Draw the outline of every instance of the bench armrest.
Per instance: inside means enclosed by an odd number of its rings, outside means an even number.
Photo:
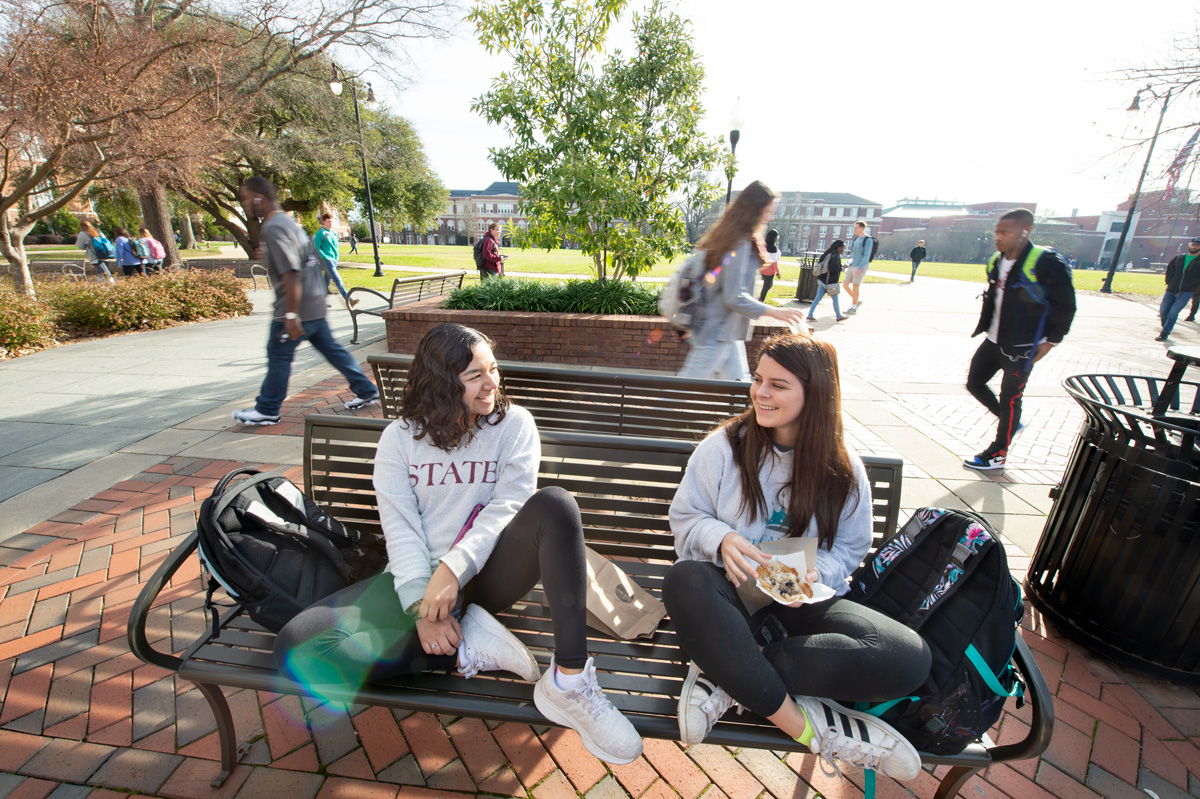
[[[194,532],[173,550],[169,557],[161,564],[150,579],[144,586],[132,608],[127,627],[127,638],[131,651],[142,661],[176,672],[183,662],[180,658],[153,649],[146,636],[146,626],[148,615],[158,595],[191,554],[196,550],[198,543],[198,534]]]
[[[1050,743],[1054,724],[1053,699],[1038,666],[1028,646],[1018,631],[1014,659],[1025,681],[1027,692],[1027,701],[1032,701],[1032,720],[1029,732],[1024,739],[1015,743],[995,747],[990,750],[991,760],[995,762],[1035,758],[1042,754]]]
[[[362,286],[357,286],[350,289],[347,293],[347,300],[357,292],[369,293],[384,301],[390,309],[393,300],[390,297],[370,288]]]

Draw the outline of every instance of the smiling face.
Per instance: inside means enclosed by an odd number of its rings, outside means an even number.
[[[500,384],[500,376],[497,363],[490,348],[486,342],[478,342],[472,348],[472,360],[465,370],[459,373],[458,377],[464,389],[462,399],[471,416],[471,422],[473,425],[477,417],[489,415],[495,408],[497,390]]]
[[[775,444],[795,447],[800,428],[800,416],[805,404],[805,391],[800,379],[769,356],[762,356],[759,361],[749,392],[758,425],[769,430]]]

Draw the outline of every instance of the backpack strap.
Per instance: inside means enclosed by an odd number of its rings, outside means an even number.
[[[1014,686],[1012,690],[1006,690],[991,670],[986,661],[973,644],[969,644],[965,652],[967,658],[993,693],[1001,697],[1021,697],[1024,692],[1024,685],[1019,681],[1014,681]],[[1011,660],[1006,669],[1011,668]]]
[[[987,550],[997,543],[995,536],[989,530],[989,540],[983,544],[973,553],[960,536],[959,540],[949,545],[947,566],[942,571],[930,570],[909,606],[894,618],[917,631],[934,605],[942,602],[949,597],[964,583],[966,578],[977,568]],[[948,581],[947,588],[927,607],[923,607],[926,600],[940,584]],[[983,526],[982,520],[970,514],[962,514],[968,521],[963,530],[963,537],[974,522]],[[925,532],[927,536],[937,526],[946,523],[953,516],[947,514],[936,520]],[[942,553],[946,551],[944,547],[939,549],[938,560],[943,560]],[[916,548],[915,544],[904,555]]]

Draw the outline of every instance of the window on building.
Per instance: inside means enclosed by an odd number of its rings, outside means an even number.
[[[832,209],[829,207],[824,207],[823,210],[822,216],[826,217],[830,217],[831,215]]]
[[[806,225],[802,227],[802,235],[807,238],[811,234],[811,230],[810,226]]]
[[[809,209],[809,216],[812,217],[818,216],[818,210],[816,206],[810,206]]]
[[[824,238],[818,239],[817,249],[823,252],[826,246],[826,242]]]
[[[827,234],[827,226],[820,226],[819,231],[819,237],[824,239]]]
[[[841,235],[841,230],[842,230],[841,226],[836,226],[832,228],[832,234],[835,239]]]
[[[1113,233],[1119,233],[1123,232],[1126,223],[1119,221],[1111,223],[1110,232]]]

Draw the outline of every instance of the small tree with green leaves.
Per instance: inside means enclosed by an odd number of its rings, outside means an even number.
[[[671,258],[685,245],[685,224],[676,201],[695,170],[713,170],[721,160],[721,143],[701,133],[703,69],[694,50],[688,23],[657,0],[642,14],[633,15],[634,51],[628,58],[618,50],[601,64],[606,34],[625,6],[627,0],[598,0],[590,4],[571,0],[508,0],[475,8],[469,15],[486,50],[511,56],[514,66],[494,79],[490,91],[475,100],[472,108],[491,122],[508,128],[512,144],[491,150],[491,159],[504,175],[522,185],[522,206],[529,228],[516,236],[518,244],[553,249],[570,240],[593,258],[595,273],[600,279],[634,277],[661,258]]]

